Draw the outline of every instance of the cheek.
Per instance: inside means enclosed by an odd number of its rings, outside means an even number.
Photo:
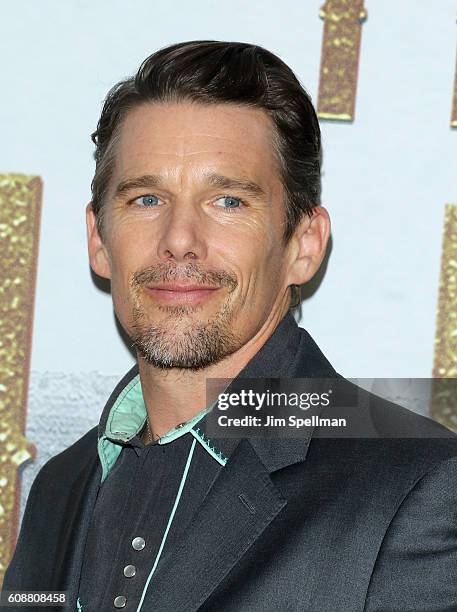
[[[145,257],[145,253],[137,241],[131,240],[127,240],[123,239],[116,242],[116,247],[111,256],[111,287],[113,300],[116,306],[120,307],[130,304],[133,298],[131,286],[131,281],[134,274],[139,271],[150,265],[150,258]]]
[[[284,249],[278,245],[279,238],[260,233],[249,235],[242,233],[220,236],[220,239],[214,242],[214,250],[217,254],[217,260],[221,267],[234,272],[238,278],[239,286],[238,291],[242,294],[246,293],[250,295],[257,294],[265,294],[276,291],[282,281]]]
[[[222,228],[214,234],[212,242],[213,248],[222,264],[241,272],[243,277],[265,275],[271,275],[273,271],[281,271],[285,254],[281,233],[282,227],[272,219],[267,223],[256,220],[245,221],[241,225]]]
[[[153,249],[156,239],[153,235],[151,228],[147,227],[147,224],[125,218],[116,222],[111,229],[110,234],[111,255],[115,272],[122,274],[129,271],[133,273],[150,264]]]
[[[275,241],[274,230],[271,226],[272,222],[256,211],[250,217],[237,213],[228,214],[223,224],[211,228],[212,240],[213,245],[221,252],[225,252],[227,256],[236,261],[253,261],[261,258],[261,253],[269,253],[274,247]]]
[[[130,285],[128,275],[122,270],[116,269],[116,272],[112,275],[111,286],[111,293],[114,306],[117,313],[123,312],[127,309],[130,309],[130,305],[133,301],[133,297],[131,293]]]
[[[273,298],[280,292],[284,283],[286,264],[286,254],[281,242],[280,237],[276,236],[274,242],[263,246],[263,249],[256,252],[257,262],[257,270],[256,277],[258,286],[257,288],[258,292],[265,296],[273,296]]]

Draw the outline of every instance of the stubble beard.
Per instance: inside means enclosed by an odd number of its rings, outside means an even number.
[[[233,312],[227,302],[213,319],[206,323],[192,320],[192,312],[196,308],[185,306],[159,307],[161,311],[169,313],[167,317],[159,323],[148,322],[145,312],[138,305],[133,309],[131,338],[135,349],[146,363],[161,369],[169,369],[176,368],[180,369],[199,370],[221,361],[225,357],[233,353],[241,347],[241,343],[237,335],[232,331],[231,326]]]

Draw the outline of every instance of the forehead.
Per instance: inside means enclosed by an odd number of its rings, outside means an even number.
[[[231,104],[206,104],[186,102],[143,104],[128,112],[120,128],[116,151],[115,173],[118,179],[144,172],[158,172],[183,179],[187,173],[195,179],[198,172],[219,171],[235,172],[265,183],[277,180],[276,159],[273,148],[273,122],[264,110]]]

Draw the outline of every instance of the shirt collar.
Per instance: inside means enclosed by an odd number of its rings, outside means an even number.
[[[140,433],[146,424],[147,412],[143,396],[139,372],[121,389],[110,409],[106,421],[105,429],[98,441],[98,452],[102,467],[102,482],[104,481],[122,451],[122,447]],[[184,423],[172,428],[158,440],[158,444],[163,445],[171,442],[177,438],[189,432],[196,438],[209,454],[221,464],[225,465],[227,458],[222,451],[216,448],[202,430],[197,425],[206,414],[212,410],[214,404],[211,404]]]

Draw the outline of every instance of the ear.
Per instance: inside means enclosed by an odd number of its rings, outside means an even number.
[[[329,215],[326,209],[321,206],[318,206],[313,209],[313,213],[311,217],[305,214],[297,226],[290,240],[291,258],[288,275],[287,284],[301,285],[309,281],[315,274],[319,268],[325,255],[331,227]]]
[[[105,245],[99,233],[95,215],[92,207],[92,203],[89,203],[86,208],[86,219],[88,248],[89,260],[91,268],[98,276],[110,279],[111,277],[111,270],[109,254]]]

